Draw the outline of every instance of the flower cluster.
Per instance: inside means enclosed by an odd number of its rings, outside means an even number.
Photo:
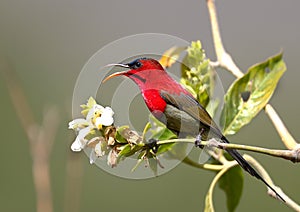
[[[152,121],[147,124],[144,130],[143,136],[140,136],[137,132],[130,130],[128,126],[124,126],[116,127],[113,125],[114,121],[113,117],[114,113],[110,107],[104,107],[96,103],[96,102],[91,96],[86,104],[80,106],[83,108],[81,112],[84,118],[79,118],[69,122],[69,128],[75,131],[77,135],[71,146],[71,151],[78,152],[86,148],[91,148],[90,156],[89,157],[91,165],[100,157],[107,156],[107,165],[114,167],[123,159],[127,157],[135,157],[137,161],[137,165],[132,169],[134,170],[142,161],[146,161],[146,166],[149,166],[149,158],[155,165],[150,167],[155,173],[157,164],[162,167],[157,159],[157,155],[169,150],[172,145],[168,144],[158,145],[155,141],[173,138],[176,136],[161,123],[152,117]],[[150,134],[148,141],[144,138],[146,133]]]
[[[114,113],[110,107],[104,107],[96,103],[96,101],[91,97],[88,101],[86,105],[81,105],[82,109],[82,114],[86,117],[73,120],[74,121],[69,122],[69,129],[73,129],[77,134],[76,140],[72,143],[71,148],[72,151],[78,152],[87,147],[92,149],[90,156],[90,164],[94,163],[96,159],[103,156],[107,154],[108,156],[108,164],[112,166],[116,166],[116,153],[114,149],[108,148],[113,145],[114,145],[115,139],[114,140],[116,130],[113,125],[114,121],[113,117]]]

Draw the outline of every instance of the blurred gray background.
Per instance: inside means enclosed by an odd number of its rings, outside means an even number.
[[[71,116],[71,102],[73,89],[77,77],[86,61],[99,49],[110,42],[122,37],[138,33],[150,32],[171,34],[188,41],[200,39],[208,57],[214,60],[215,56],[212,41],[209,19],[205,0],[191,1],[139,1],[135,0],[115,1],[69,1],[37,1],[33,0],[21,1],[2,0],[0,4],[0,54],[15,72],[37,120],[41,123],[43,112],[48,106],[57,105],[60,115],[59,130],[51,153],[50,168],[52,192],[54,211],[203,211],[204,199],[214,173],[195,169],[182,164],[167,174],[151,180],[124,180],[108,174],[95,166],[89,165],[87,157],[83,154],[70,153],[70,145],[74,138],[74,133],[66,128]],[[241,69],[245,72],[249,66],[283,50],[288,69],[281,80],[271,102],[295,138],[299,138],[298,122],[300,102],[298,98],[299,82],[300,26],[299,1],[288,0],[242,1],[216,1],[222,36],[225,46]],[[35,211],[36,195],[32,178],[32,162],[27,138],[17,117],[9,96],[5,81],[1,74],[0,83],[1,107],[0,198],[0,211]],[[261,112],[250,125],[244,128],[235,136],[229,137],[233,142],[276,148],[285,148],[265,113]],[[299,202],[299,184],[300,174],[298,165],[281,159],[252,154],[265,166],[275,181],[286,193]],[[243,193],[237,211],[290,211],[288,208],[266,195],[266,189],[263,184],[246,174]],[[217,188],[214,196],[216,211],[223,211],[226,205],[224,193]],[[227,87],[234,78],[227,72],[218,70]],[[73,190],[70,191],[70,181]]]

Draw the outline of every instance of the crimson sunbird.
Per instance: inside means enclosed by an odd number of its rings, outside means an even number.
[[[162,122],[172,131],[180,137],[187,136],[195,136],[195,143],[201,144],[201,140],[207,140],[211,138],[219,139],[222,142],[229,143],[228,139],[224,136],[219,128],[205,109],[190,93],[170,76],[164,69],[159,62],[151,58],[140,58],[126,64],[111,64],[128,69],[126,71],[118,72],[112,74],[103,80],[105,81],[116,76],[126,76],[135,82],[138,86],[145,102],[149,110],[156,118]],[[235,149],[225,149],[238,163],[241,167],[251,175],[262,181],[269,188],[283,201],[285,201],[261,176]]]

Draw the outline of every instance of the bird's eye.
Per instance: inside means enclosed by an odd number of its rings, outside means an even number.
[[[135,68],[140,68],[142,65],[142,63],[138,61],[136,61],[135,66]]]
[[[137,59],[127,64],[125,65],[127,65],[132,69],[137,69],[141,67],[142,67],[143,63],[139,60],[141,59]]]

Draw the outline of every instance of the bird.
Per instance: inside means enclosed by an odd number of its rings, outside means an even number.
[[[124,76],[130,78],[139,88],[146,105],[155,118],[165,124],[168,129],[175,133],[178,137],[195,136],[195,144],[201,147],[201,140],[207,140],[211,138],[219,139],[222,143],[229,143],[229,141],[222,133],[220,129],[203,106],[193,96],[189,91],[184,88],[181,84],[174,80],[157,60],[145,57],[136,59],[131,62],[125,64],[121,63],[111,64],[111,65],[125,68],[126,71],[116,72],[106,77],[103,81],[104,82],[117,76]],[[272,186],[269,185],[263,178],[243,157],[236,149],[225,149],[237,162],[246,172],[260,180],[275,193],[278,198],[285,202],[285,201]]]

